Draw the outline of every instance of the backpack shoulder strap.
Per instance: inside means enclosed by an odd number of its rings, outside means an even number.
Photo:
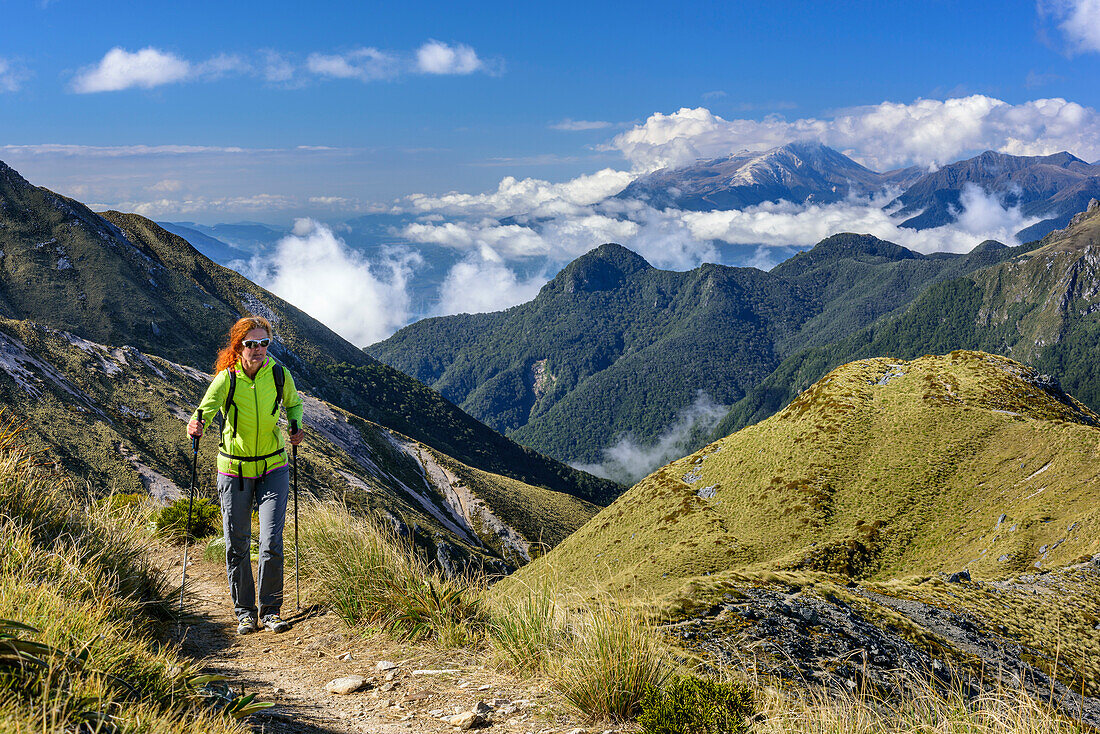
[[[229,383],[225,401],[222,407],[219,415],[221,428],[220,434],[224,441],[224,426],[229,420],[229,411],[231,407],[236,408],[233,402],[233,398],[236,386],[236,372],[231,368],[227,369]],[[234,419],[232,423],[234,431],[234,435],[236,435],[236,420]]]
[[[276,390],[276,399],[272,411],[272,415],[276,415],[282,400],[285,381],[285,373],[283,365],[279,362],[275,361],[272,367],[272,373]]]
[[[236,373],[234,369],[229,369],[228,372],[229,385],[224,406],[224,411],[227,416],[228,410],[233,404],[233,400],[236,384]]]

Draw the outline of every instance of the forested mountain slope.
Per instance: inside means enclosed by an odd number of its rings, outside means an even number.
[[[1013,258],[931,286],[902,313],[889,317],[833,343],[795,353],[736,405],[715,430],[715,438],[770,416],[833,367],[854,359],[876,356],[895,356],[906,360],[923,354],[960,349],[980,349],[1005,354],[1055,376],[1068,390],[1094,409],[1100,406],[1100,234],[1100,203],[1074,217],[1067,229],[1055,231],[1025,251],[1015,250]]]
[[[653,441],[701,394],[722,405],[740,400],[795,350],[838,339],[903,306],[930,283],[959,275],[1011,255],[1013,250],[989,241],[967,255],[926,256],[867,235],[837,234],[769,272],[707,264],[688,272],[661,271],[621,245],[604,244],[568,265],[530,302],[499,313],[454,316],[423,320],[368,348],[371,354],[435,388],[465,410],[518,441],[567,461],[600,461],[603,449],[625,434],[642,444]]]

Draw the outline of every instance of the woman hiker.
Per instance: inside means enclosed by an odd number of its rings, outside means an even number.
[[[283,437],[277,423],[280,397],[291,424],[300,427],[289,439],[296,447],[302,440],[305,432],[300,428],[303,408],[289,371],[267,354],[272,335],[268,320],[250,315],[237,321],[230,329],[226,346],[219,352],[212,381],[186,430],[190,437],[202,437],[204,427],[198,416],[213,416],[221,409],[223,421],[217,464],[217,484],[222,512],[228,579],[240,635],[259,631],[258,622],[275,633],[287,631],[290,624],[279,617],[283,594],[283,530],[288,498],[290,473]],[[259,606],[258,611],[250,556],[251,514],[257,504],[259,517]]]

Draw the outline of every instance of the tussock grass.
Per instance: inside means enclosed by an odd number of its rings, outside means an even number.
[[[754,734],[1086,734],[1093,728],[1058,715],[1051,707],[1020,690],[1004,688],[969,697],[959,691],[943,693],[920,679],[912,679],[909,695],[898,701],[885,701],[856,693],[811,689],[798,693],[757,684],[759,714],[753,729]]]
[[[673,672],[673,665],[667,651],[652,626],[637,617],[605,603],[599,603],[587,609],[576,625],[574,638],[563,665],[553,674],[553,684],[577,709],[593,718],[617,721],[634,719],[640,711],[642,699],[648,690],[661,687]]]
[[[339,506],[319,503],[310,506],[302,516],[300,544],[305,562],[302,566],[322,598],[344,622],[351,626],[374,626],[400,639],[415,640],[433,639],[451,647],[474,640],[482,621],[480,592],[476,581],[449,579],[429,567],[415,552],[409,542],[379,528],[365,519],[355,517]]]
[[[429,567],[410,544],[333,504],[309,504],[301,514],[303,569],[309,568],[309,590],[330,605],[349,625],[379,629],[400,639],[413,639],[446,646],[462,645],[491,656],[501,668],[561,693],[566,701],[593,721],[630,721],[644,712],[646,698],[665,701],[645,719],[646,732],[678,731],[675,721],[662,721],[661,709],[676,710],[682,720],[692,712],[674,682],[693,679],[701,691],[728,684],[746,692],[727,721],[752,719],[753,734],[994,734],[1084,734],[1088,729],[1064,718],[1023,691],[999,690],[971,698],[960,692],[944,694],[918,679],[907,682],[905,697],[891,701],[846,692],[776,688],[771,680],[747,675],[735,680],[695,679],[651,618],[644,617],[606,597],[585,601],[576,591],[541,581],[532,586],[509,585],[489,592],[480,580],[445,579]],[[823,583],[821,574],[784,571],[764,573],[760,579],[806,586]]]
[[[0,411],[0,617],[28,627],[10,627],[8,647],[33,651],[36,660],[10,655],[0,667],[0,730],[7,732],[125,732],[129,733],[244,732],[236,723],[210,710],[202,701],[191,670],[155,641],[155,632],[173,619],[173,591],[145,559],[143,523],[120,522],[113,503],[84,504],[77,500],[73,484],[43,466],[20,444],[18,428]]]
[[[423,561],[408,542],[333,503],[312,503],[301,514],[299,543],[310,589],[349,626],[379,630],[401,640],[430,641],[445,647],[464,646],[487,648],[500,667],[545,682],[556,689],[582,713],[594,719],[626,720],[635,716],[647,689],[660,685],[674,671],[670,656],[653,625],[608,603],[571,606],[547,586],[531,589],[529,594],[510,598],[488,595],[483,579],[446,578]]]
[[[568,628],[567,611],[558,601],[549,585],[541,584],[535,587],[529,587],[526,594],[499,599],[491,608],[491,620],[487,628],[497,662],[504,668],[526,675],[547,675],[560,664],[567,651],[571,638]]]

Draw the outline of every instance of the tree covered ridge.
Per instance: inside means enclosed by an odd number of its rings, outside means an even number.
[[[467,314],[423,320],[366,349],[370,354],[433,387],[466,411],[524,444],[567,461],[600,462],[603,450],[624,435],[642,443],[654,441],[701,392],[721,404],[735,403],[756,387],[793,352],[811,345],[830,343],[906,305],[928,284],[956,276],[1009,256],[1014,250],[989,242],[967,255],[923,255],[869,235],[838,233],[770,271],[706,264],[687,272],[661,271],[621,245],[603,244],[569,264],[530,302],[491,314]]]

